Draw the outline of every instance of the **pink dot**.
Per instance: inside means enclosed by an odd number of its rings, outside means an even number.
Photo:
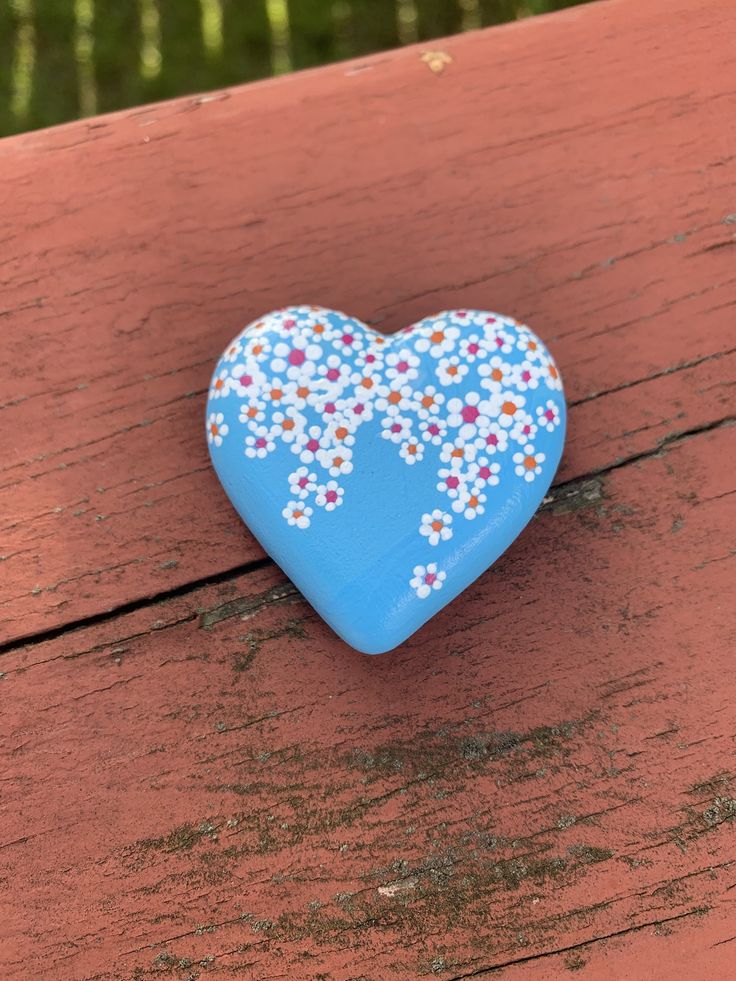
[[[354,413],[359,415],[363,413],[364,409],[364,405],[360,403],[358,403],[354,408]]]
[[[334,403],[327,402],[324,409],[325,413],[332,414],[336,412],[336,407]]]
[[[457,315],[460,317],[465,317],[467,316],[467,312],[465,311],[458,311]]]
[[[495,343],[498,348],[504,347],[503,346],[504,342],[502,338],[498,337],[495,338]]]
[[[335,502],[338,496],[335,490],[328,490],[325,496],[327,502]]]
[[[307,486],[308,482],[308,478],[306,476],[303,476],[299,479],[298,483],[299,487],[303,489]]]
[[[522,432],[527,435],[531,432],[531,428],[528,424],[523,427]]]
[[[495,446],[498,445],[498,438],[495,434],[491,433],[486,438],[486,444]]]
[[[401,432],[401,425],[397,423],[394,423],[391,428],[391,431],[395,433]]]
[[[336,381],[340,376],[339,370],[335,368],[332,368],[327,371],[326,376],[328,380],[332,381]]]
[[[546,418],[550,421],[554,420],[555,416],[554,410],[548,409],[544,414]]]
[[[487,323],[495,323],[497,318],[493,316],[489,316],[486,320]]]
[[[257,439],[255,444],[257,448],[263,448],[267,446],[267,442],[265,438],[261,437]]]
[[[251,385],[253,381],[253,377],[248,374],[244,374],[240,376],[239,382],[242,386],[247,387]]]
[[[298,349],[294,349],[289,352],[288,359],[289,363],[295,366],[303,364],[306,359],[304,352]]]
[[[487,480],[491,475],[490,468],[484,466],[479,469],[479,475],[483,480]]]
[[[521,376],[523,381],[528,382],[531,378],[531,374],[528,370],[524,370],[526,371],[523,371]]]
[[[468,344],[468,353],[472,354],[474,355],[478,353],[480,349],[478,344],[474,343]]]
[[[456,489],[459,485],[459,479],[454,476],[449,476],[446,480],[446,486],[451,489]]]
[[[347,345],[351,345],[354,341],[354,337],[350,334],[342,334],[342,342]]]
[[[428,432],[432,435],[439,435],[440,432],[439,427],[435,424],[433,424],[428,427]]]
[[[366,362],[369,363],[373,363],[377,360],[373,354],[368,354],[366,357]]]
[[[465,405],[462,410],[461,413],[463,420],[467,423],[474,423],[480,414],[479,410],[475,406]]]
[[[283,322],[283,326],[288,329],[292,328],[296,326],[296,321],[292,319],[288,319]]]
[[[316,452],[319,448],[319,441],[315,439],[310,439],[306,445],[307,449],[312,452]]]
[[[436,574],[432,573],[427,573],[424,578],[424,581],[426,584],[431,586],[436,580]]]
[[[409,364],[405,361],[400,361],[397,365],[397,371],[404,373],[409,370]]]

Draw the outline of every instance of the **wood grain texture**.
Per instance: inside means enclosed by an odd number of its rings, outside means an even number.
[[[723,221],[734,209],[730,52],[707,29],[717,20],[724,37],[736,21],[733,2],[606,3],[447,41],[453,61],[440,76],[431,72],[415,48],[208,97],[161,105],[0,143],[0,231],[2,427],[0,637],[7,643],[241,567],[263,556],[226,503],[209,468],[201,432],[203,396],[215,357],[244,322],[278,305],[313,301],[347,310],[389,331],[449,305],[487,306],[524,318],[547,340],[563,370],[572,409],[570,446],[559,479],[569,480],[654,448],[673,434],[712,424],[732,412],[734,290],[736,282],[734,227]]]
[[[733,940],[736,887],[736,739],[731,672],[735,624],[725,602],[734,558],[722,530],[734,521],[733,426],[722,426],[606,475],[595,494],[552,502],[495,567],[394,655],[371,659],[348,651],[272,566],[9,654],[3,658],[4,754],[13,777],[4,784],[0,877],[5,939],[0,954],[3,977],[144,978],[162,973],[270,978],[462,978],[553,957],[570,969],[588,967],[581,977],[608,978],[604,967],[626,939],[674,970],[681,945],[695,945],[703,966]],[[686,927],[688,940],[665,941]]]
[[[442,43],[454,60],[434,76],[417,49],[0,142],[0,370],[2,374],[0,538],[0,977],[11,979],[239,978],[338,981],[471,978],[696,981],[731,975],[736,947],[736,748],[733,659],[736,240],[729,51],[716,40],[736,26],[736,2],[616,0]],[[508,553],[444,612],[392,655],[365,659],[337,640],[241,527],[211,474],[201,433],[204,393],[215,356],[245,320],[276,305],[304,300],[344,308],[388,330],[446,306],[491,306],[528,320],[548,341],[564,373],[571,407],[568,447],[550,498]]]

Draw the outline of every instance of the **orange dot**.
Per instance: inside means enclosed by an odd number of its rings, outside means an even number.
[[[443,331],[436,331],[431,334],[430,339],[432,343],[436,344],[440,343],[444,340],[445,336]]]
[[[309,388],[305,386],[302,386],[297,389],[297,393],[300,398],[306,398],[309,393]]]
[[[280,400],[283,396],[283,391],[277,388],[271,389],[270,395],[271,399],[276,400]]]
[[[293,513],[293,517],[296,519],[302,518],[300,517],[303,516],[303,511],[299,510],[295,510]]]
[[[416,444],[409,444],[407,448],[407,452],[411,455],[415,455],[417,452],[417,448]]]
[[[517,410],[517,406],[511,401],[505,401],[502,406],[502,413],[508,415],[514,415]]]
[[[457,458],[462,458],[464,455],[464,451],[462,447],[458,447],[452,450],[451,456]]]
[[[535,457],[531,455],[527,455],[524,459],[524,467],[529,470],[536,468],[536,461]]]
[[[346,438],[348,434],[347,428],[343,427],[338,427],[336,431],[335,430],[335,435],[337,439],[342,440]]]
[[[532,351],[538,350],[537,349],[537,343],[531,340],[528,343],[528,349]]]
[[[388,397],[388,401],[392,404],[398,404],[401,400],[401,393],[397,391],[391,391]]]
[[[254,418],[256,417],[258,413],[258,409],[256,407],[252,406],[247,410],[247,414],[249,418]]]
[[[295,423],[293,419],[288,418],[283,421],[282,426],[283,430],[289,431],[293,429],[295,425]]]
[[[495,381],[500,382],[503,378],[503,372],[498,368],[494,368],[491,372],[491,378]]]
[[[443,529],[443,521],[436,520],[432,522],[431,526],[434,531],[439,532]]]
[[[218,390],[222,389],[222,388],[224,384],[224,380],[220,378],[218,378],[216,382],[214,387]]]
[[[258,355],[262,352],[263,348],[261,344],[257,344],[253,346],[252,352],[254,355]]]
[[[475,495],[471,495],[469,499],[468,503],[470,507],[475,508],[478,504],[479,503],[478,499]]]
[[[324,332],[325,328],[323,324],[316,324],[313,329],[314,333],[320,334]]]
[[[373,387],[373,382],[371,378],[363,378],[361,382],[362,387],[369,389]]]
[[[447,370],[447,374],[453,376],[457,374],[458,370],[457,366],[452,365],[454,366],[450,366]]]
[[[557,379],[558,377],[558,372],[555,366],[551,364],[549,367],[549,372],[552,378]]]
[[[218,427],[216,424],[212,423],[210,427],[211,435],[216,436],[218,432]]]
[[[425,395],[422,399],[422,406],[425,408],[431,408],[434,404],[434,400],[433,396],[429,395]]]

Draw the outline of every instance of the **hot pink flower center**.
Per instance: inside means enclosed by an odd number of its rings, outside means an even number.
[[[397,370],[402,373],[406,372],[409,368],[409,364],[405,361],[401,360],[397,365]]]
[[[305,488],[309,482],[307,476],[303,476],[299,479],[298,483],[300,487],[301,488]]]
[[[347,333],[342,335],[342,342],[347,345],[353,344],[354,340],[353,335]]]
[[[528,370],[524,370],[526,371],[523,371],[521,376],[523,381],[528,382],[531,378],[531,374]]]
[[[495,446],[498,445],[498,437],[493,432],[486,437],[486,444]]]
[[[433,435],[439,435],[440,431],[439,427],[435,424],[433,424],[428,427],[428,432]]]
[[[288,359],[289,363],[295,366],[303,364],[306,359],[306,356],[304,352],[298,349],[294,349],[289,352]]]
[[[354,413],[359,415],[363,413],[364,409],[364,405],[360,403],[358,403],[354,408]]]
[[[401,425],[397,423],[394,423],[391,428],[391,432],[397,433],[401,432]]]
[[[479,410],[475,406],[465,405],[462,410],[461,413],[463,420],[467,423],[474,423],[480,414]]]
[[[292,328],[296,326],[296,321],[292,319],[291,319],[283,321],[283,326],[288,329]]]
[[[468,344],[468,353],[472,354],[474,355],[478,353],[480,349],[478,344],[474,343]]]
[[[449,476],[446,481],[447,487],[453,489],[459,487],[459,479],[453,476]]]
[[[546,418],[550,421],[554,420],[555,416],[555,414],[553,410],[549,409],[544,413]]]
[[[336,407],[334,403],[328,402],[325,406],[324,411],[329,414],[335,413]]]
[[[331,502],[331,503],[336,501],[338,496],[335,490],[328,490],[325,496],[327,502]]]
[[[257,439],[255,444],[257,448],[263,448],[267,446],[267,442],[265,438],[261,437]]]
[[[335,368],[332,368],[327,371],[326,377],[331,381],[339,380],[340,374],[339,370]]]
[[[244,374],[240,376],[240,383],[242,386],[247,387],[251,385],[253,381],[253,377],[248,374]]]
[[[424,581],[426,584],[431,586],[436,580],[436,574],[432,573],[427,573],[424,578]]]
[[[306,445],[308,450],[312,452],[316,452],[319,447],[319,441],[316,439],[310,439]]]
[[[491,469],[486,466],[482,466],[479,471],[479,475],[482,479],[487,480],[491,474]]]

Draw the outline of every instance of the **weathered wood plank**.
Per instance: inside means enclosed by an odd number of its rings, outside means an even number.
[[[463,978],[516,962],[520,977],[556,977],[578,967],[582,978],[667,977],[688,948],[693,981],[705,981],[733,934],[732,897],[736,882],[736,758],[732,682],[733,617],[723,601],[734,574],[734,556],[723,532],[734,524],[733,426],[723,426],[609,473],[594,494],[562,499],[549,506],[497,565],[394,656],[365,659],[343,646],[272,567],[10,653],[3,658],[3,756],[13,764],[4,786],[0,872],[4,941],[0,950],[3,977],[145,978],[180,965],[197,975],[308,978]],[[650,973],[624,973],[631,950],[656,959]]]
[[[572,410],[564,480],[610,465],[682,431],[713,424],[733,412],[728,386],[733,379],[734,226],[723,221],[733,209],[728,163],[734,155],[727,123],[736,107],[726,49],[711,42],[715,17],[724,32],[736,21],[734,4],[658,0],[645,5],[603,3],[446,42],[455,60],[437,77],[412,49],[196,100],[187,100],[0,142],[0,233],[2,426],[0,637],[8,642],[242,566],[262,554],[226,504],[208,467],[200,431],[203,396],[213,360],[230,337],[252,316],[286,302],[314,301],[349,310],[387,329],[457,303],[505,310],[527,320],[549,341],[564,372]]]

